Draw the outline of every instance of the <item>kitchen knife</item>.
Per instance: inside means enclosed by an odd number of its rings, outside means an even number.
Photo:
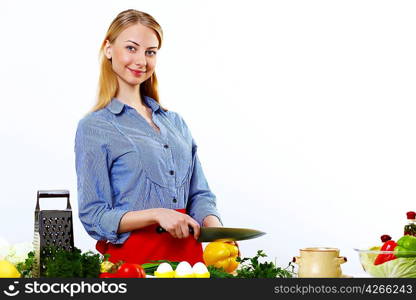
[[[218,227],[200,227],[200,235],[197,241],[200,242],[210,242],[219,240],[224,241],[237,241],[251,239],[259,237],[265,234],[265,232],[260,231],[252,229],[240,228]],[[155,229],[159,234],[167,231],[159,226]],[[193,234],[193,227],[189,227],[190,234]]]

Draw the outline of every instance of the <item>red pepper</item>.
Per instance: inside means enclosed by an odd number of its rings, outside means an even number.
[[[384,243],[382,247],[381,246],[381,251],[393,251],[397,244],[395,241],[393,241],[389,235],[384,235],[380,237],[383,243]],[[385,262],[396,259],[397,257],[392,253],[380,253],[376,258],[374,262],[374,265],[379,265]]]

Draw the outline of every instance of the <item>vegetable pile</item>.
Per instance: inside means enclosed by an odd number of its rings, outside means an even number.
[[[160,278],[291,278],[295,276],[294,267],[291,261],[286,268],[277,267],[275,263],[271,262],[261,262],[260,260],[267,256],[262,250],[258,250],[256,256],[243,258],[237,257],[235,259],[239,267],[231,273],[221,267],[217,267],[214,265],[205,266],[202,262],[197,263],[192,267],[186,262],[174,262],[166,260],[153,261],[142,265],[143,269],[145,270],[146,274]],[[228,255],[227,252],[223,255]]]
[[[242,258],[238,257],[236,259],[237,262],[240,263],[240,267],[232,273],[227,272],[224,268],[219,268],[212,265],[207,267],[209,274],[210,278],[292,278],[295,274],[294,269],[294,265],[290,262],[285,269],[278,267],[272,262],[259,262],[260,259],[267,256],[262,250],[258,250],[256,255],[253,257]],[[177,262],[163,261],[164,265],[166,263],[176,266],[181,265]],[[150,268],[154,268],[154,265],[150,265],[144,264],[143,266],[147,272]],[[153,275],[150,271],[148,275]],[[194,276],[188,276],[191,277],[196,277]]]
[[[238,249],[235,245],[225,242],[212,242],[206,246],[203,255],[204,262],[198,262],[192,266],[187,262],[173,262],[165,260],[152,261],[143,265],[128,263],[121,261],[114,263],[108,260],[110,255],[101,255],[91,251],[83,252],[75,247],[70,251],[49,247],[45,249],[47,254],[40,259],[45,267],[41,277],[58,278],[145,278],[148,274],[160,278],[274,278],[278,277],[289,278],[295,276],[294,267],[291,263],[284,269],[276,266],[275,263],[266,261],[262,262],[260,260],[267,256],[262,250],[258,250],[254,257],[240,258]],[[0,277],[29,278],[35,277],[35,270],[37,263],[34,250],[27,247],[11,247],[7,245],[7,252],[4,247],[0,260]],[[408,242],[399,245],[403,247],[409,247]]]
[[[388,235],[381,236],[382,245],[373,247],[366,251],[360,251],[360,259],[364,270],[374,277],[393,277],[397,278],[404,277],[408,278],[412,277],[416,277],[416,212],[410,211],[406,213],[408,223],[404,227],[404,235],[396,242]]]

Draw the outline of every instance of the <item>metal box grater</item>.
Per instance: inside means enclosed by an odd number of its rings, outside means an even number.
[[[37,193],[37,198],[35,211],[34,234],[34,239],[33,243],[36,261],[37,263],[34,272],[34,276],[39,277],[43,277],[45,270],[45,266],[42,261],[42,257],[48,256],[50,254],[45,247],[54,246],[58,249],[62,249],[70,251],[74,250],[73,227],[72,211],[69,198],[69,190],[39,190]],[[40,210],[39,201],[40,198],[67,198],[67,208],[64,210]]]

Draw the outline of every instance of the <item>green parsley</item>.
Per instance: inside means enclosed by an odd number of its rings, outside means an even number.
[[[237,258],[237,262],[240,262],[240,266],[237,270],[236,278],[277,278],[275,277],[284,278],[291,278],[295,275],[294,271],[294,267],[290,261],[288,265],[285,269],[275,266],[274,262],[268,262],[260,263],[259,260],[260,257],[264,257],[268,256],[262,250],[258,250],[257,255],[252,258],[245,258],[241,259],[240,257]],[[291,271],[286,269],[291,268]]]

